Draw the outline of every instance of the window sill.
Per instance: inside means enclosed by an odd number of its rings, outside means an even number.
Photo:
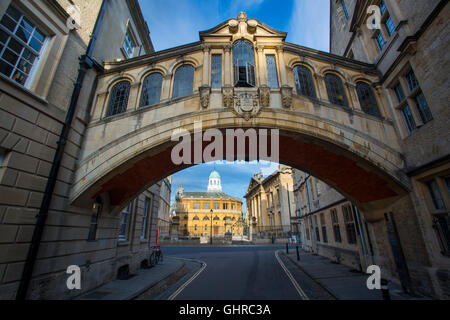
[[[128,246],[130,245],[130,241],[128,240],[121,240],[119,239],[117,243],[118,246]]]

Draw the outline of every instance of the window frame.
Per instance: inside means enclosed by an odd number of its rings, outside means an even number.
[[[315,85],[313,77],[313,72],[307,66],[303,65],[296,65],[293,67],[294,79],[297,95],[298,95],[310,98],[317,99],[317,94]],[[302,72],[302,79],[300,79],[299,70],[306,70],[306,74]],[[302,84],[302,80],[308,83],[303,83],[305,84],[307,88],[303,89],[301,85]],[[299,88],[300,90],[302,92],[299,92]],[[307,93],[311,93],[312,94],[307,94]]]
[[[139,104],[139,108],[142,108],[154,106],[160,103],[161,103],[162,92],[163,86],[164,76],[161,72],[157,71],[154,71],[145,76],[145,77],[142,82],[141,88],[141,92]],[[149,92],[151,88],[155,88],[155,86],[151,86],[147,85],[146,87],[147,82],[149,82],[151,76],[152,77],[157,75],[161,76],[159,77],[161,78],[156,80],[160,81],[159,95],[158,102],[153,103],[149,102]],[[146,101],[144,104],[144,95],[146,95]]]
[[[195,66],[189,63],[184,63],[180,65],[176,68],[176,69],[173,76],[172,93],[172,99],[180,99],[188,97],[194,94],[195,72]],[[192,70],[192,88],[189,84],[189,88],[185,88],[182,90],[177,88],[177,80],[179,81],[183,81],[187,84],[188,83],[188,79],[177,79],[177,74],[183,69],[187,68],[187,66],[191,72]],[[177,89],[179,89],[177,91],[181,91],[180,92],[176,92],[176,88]]]
[[[252,42],[246,39],[240,39],[233,42],[232,53],[232,59],[234,74],[234,87],[256,87],[257,85],[255,50],[254,46]],[[249,45],[248,46],[249,51],[246,53],[250,54],[251,52],[251,57],[243,57],[246,59],[240,59],[237,56],[238,47],[240,43]],[[242,65],[238,62],[242,60]]]
[[[349,102],[344,82],[340,76],[334,73],[326,73],[324,77],[325,86],[326,88],[329,102],[335,105],[346,108],[349,108]],[[335,94],[337,93],[338,89],[342,89],[342,104],[338,102],[336,97],[340,95]],[[333,81],[334,82],[328,82],[330,81],[326,79],[333,79]],[[333,84],[335,87],[331,87]]]
[[[105,118],[113,117],[127,112],[129,100],[131,89],[131,84],[130,80],[126,79],[122,79],[113,83],[110,88],[107,107],[106,109]],[[115,99],[119,93],[115,93],[114,90],[120,85],[125,84],[126,82],[127,86],[125,93],[126,95],[127,96],[123,98],[122,105],[120,106],[113,106],[113,102],[115,104],[117,103],[112,101],[113,97]],[[112,108],[116,108],[117,112],[114,113],[114,109]]]
[[[222,88],[223,82],[223,55],[220,53],[214,53],[212,54],[211,55],[211,88],[214,89],[218,89]],[[217,66],[217,68],[214,68],[214,62],[219,62],[220,60],[220,65]],[[218,60],[214,61],[214,59],[215,58]]]
[[[153,200],[148,197],[145,197],[144,202],[144,209],[142,219],[141,231],[141,235],[140,236],[141,240],[146,240],[148,237],[148,219],[151,213],[151,209],[152,201]]]
[[[12,31],[6,26],[0,23],[0,30],[6,34],[6,40],[3,46],[0,50],[0,61],[3,60],[5,64],[9,65],[12,69],[8,75],[2,72],[0,73],[15,83],[24,87],[30,89],[38,69],[44,60],[43,58],[47,50],[47,46],[49,39],[49,35],[41,25],[43,23],[37,23],[33,16],[25,13],[21,8],[16,5],[11,3],[7,8],[0,20],[2,21],[6,17],[15,23],[14,30]],[[14,55],[18,57],[13,67],[10,61],[6,60],[3,56],[6,51],[10,51]],[[20,27],[26,32],[29,33],[29,38],[26,41],[16,34]],[[23,60],[31,66],[28,73],[18,67]],[[20,47],[20,53],[19,53],[9,46],[12,38]],[[18,73],[26,76],[25,81],[21,82],[18,81],[13,78],[17,71]],[[11,8],[16,11],[20,16],[18,21],[7,12]],[[30,45],[33,39],[37,40],[41,45],[38,51]],[[32,32],[28,32],[22,24],[24,20],[32,28]],[[34,56],[33,62],[23,56],[28,49],[29,54]],[[42,41],[33,36],[38,33],[43,37]]]
[[[277,58],[275,54],[266,54],[265,57],[266,63],[267,79],[267,83],[270,89],[278,89],[279,87],[279,80],[278,73]],[[273,63],[269,63],[269,59],[273,59]],[[273,66],[270,69],[269,66]]]
[[[119,242],[124,242],[129,241],[130,228],[131,222],[131,217],[133,209],[133,205],[134,201],[131,201],[121,212],[121,219],[122,219],[124,214],[126,217],[126,221],[124,222],[121,221],[119,228],[119,232],[118,239]],[[120,233],[122,232],[122,226],[125,226],[124,230],[124,234]]]
[[[361,109],[364,113],[375,117],[381,118],[383,117],[381,113],[380,107],[378,102],[377,97],[372,87],[367,83],[363,81],[358,81],[356,84],[356,90]],[[362,91],[362,90],[366,90],[366,94],[370,97],[363,99],[364,97],[362,96],[363,92]],[[368,105],[367,103],[366,105],[362,102],[367,102],[367,99],[371,100]],[[372,103],[375,105],[370,106],[370,103]],[[363,88],[360,87],[365,87],[362,89]]]

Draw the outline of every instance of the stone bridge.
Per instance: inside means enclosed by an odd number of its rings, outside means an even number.
[[[170,140],[176,129],[184,129],[194,134],[194,122],[202,122],[202,130],[215,128],[220,130],[240,128],[278,129],[280,133],[280,162],[311,173],[335,188],[364,210],[368,218],[379,219],[378,211],[385,208],[408,192],[409,183],[403,171],[404,167],[398,135],[379,82],[379,75],[374,66],[285,42],[286,34],[242,14],[200,34],[199,42],[128,60],[105,63],[103,74],[99,77],[90,117],[70,199],[74,205],[90,207],[97,196],[106,197],[113,208],[118,210],[138,193],[162,178],[185,168],[190,165],[175,165],[171,160],[171,151],[176,142]]]

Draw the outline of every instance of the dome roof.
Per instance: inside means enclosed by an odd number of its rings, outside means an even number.
[[[213,178],[219,178],[219,179],[221,178],[219,173],[215,170],[212,172],[211,173],[209,177],[210,179]]]

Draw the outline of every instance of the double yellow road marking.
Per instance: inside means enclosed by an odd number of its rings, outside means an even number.
[[[300,296],[302,300],[309,300],[309,298],[294,278],[291,273],[286,267],[279,256],[280,249],[275,252],[275,256],[281,266],[285,272],[288,277]]]

